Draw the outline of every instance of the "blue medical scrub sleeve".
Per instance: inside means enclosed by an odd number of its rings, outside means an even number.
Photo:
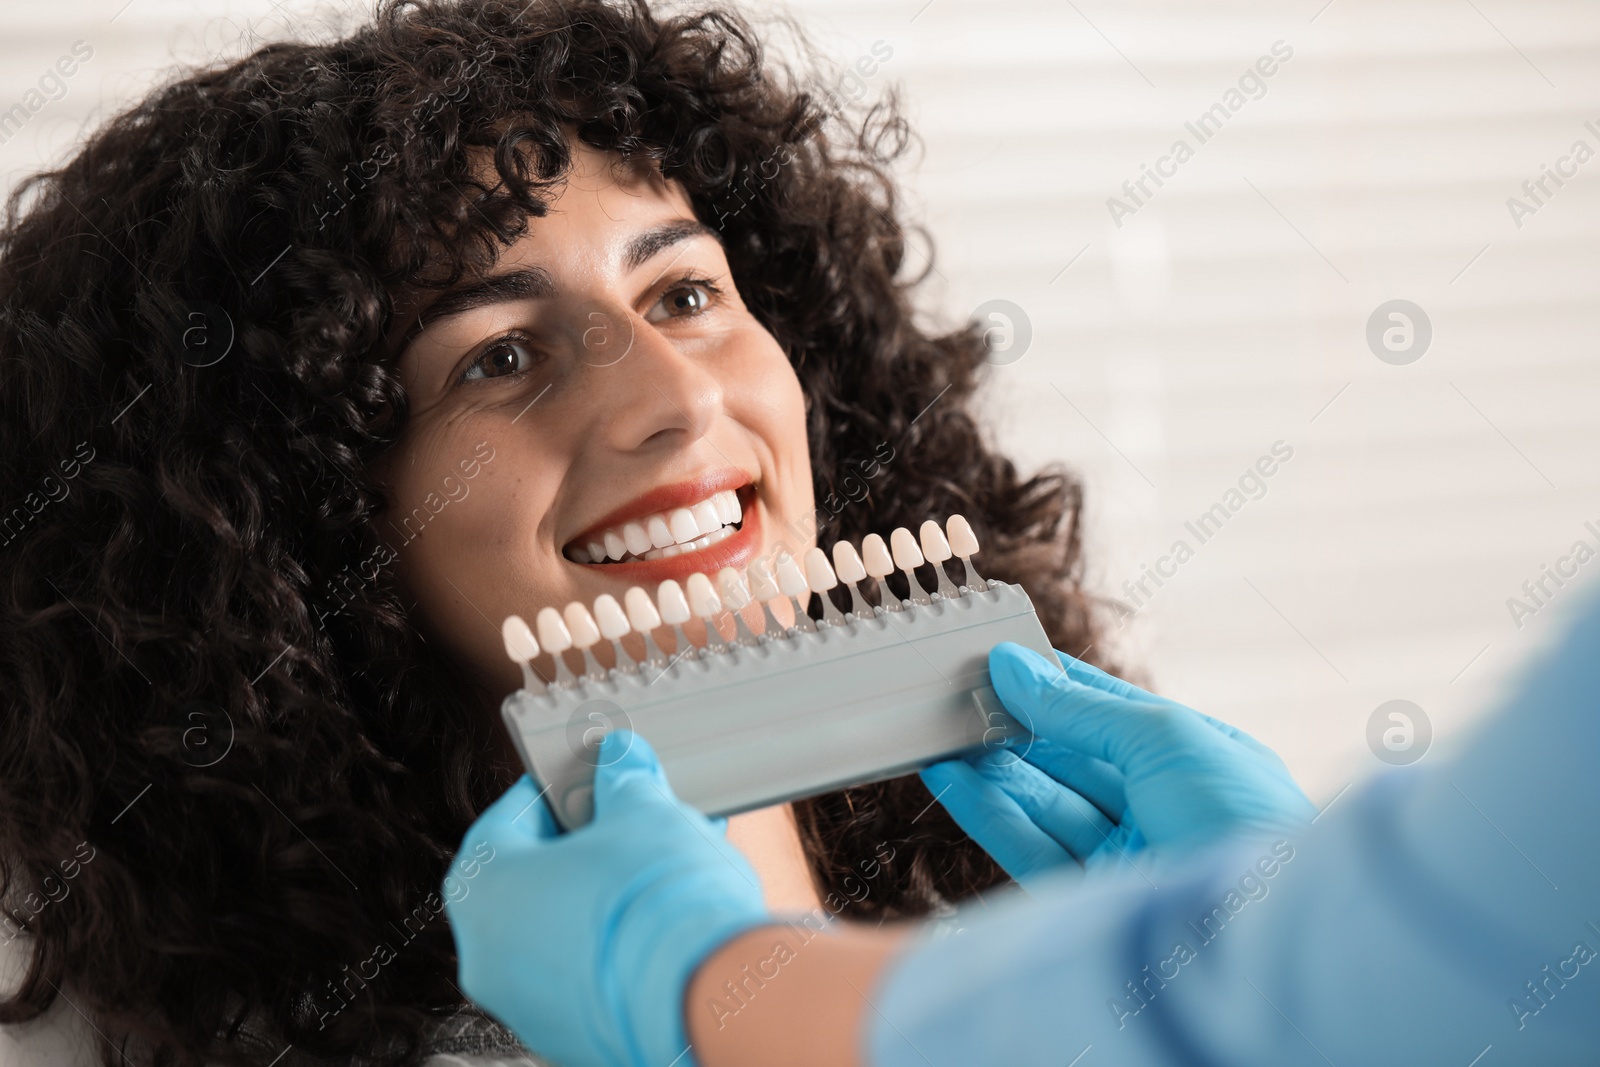
[[[1029,893],[958,912],[958,933],[927,932],[899,956],[874,990],[865,1040],[870,1063],[883,1067],[1226,1065],[1330,1064],[1339,1067],[1435,1064],[1461,1066],[1600,1064],[1600,601],[1593,598],[1553,655],[1523,678],[1511,699],[1448,758],[1436,749],[1411,767],[1391,769],[1337,799],[1300,838],[1241,843],[1180,869],[1129,875],[1083,881],[1070,871],[1029,886]]]

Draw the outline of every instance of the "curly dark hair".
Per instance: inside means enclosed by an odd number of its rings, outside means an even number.
[[[806,393],[820,543],[963,512],[982,539],[984,572],[1026,586],[1056,647],[1082,653],[1092,644],[1097,610],[1079,589],[1081,485],[1057,466],[1025,479],[991,444],[969,409],[988,354],[975,324],[938,337],[913,322],[904,228],[889,167],[914,142],[894,95],[857,115],[817,75],[770,62],[747,20],[723,8],[657,15],[641,0],[388,0],[369,25],[332,44],[275,43],[227,65],[184,73],[99,128],[66,164],[23,181],[8,200],[0,241],[0,707],[0,840],[7,937],[26,931],[27,969],[0,1021],[23,1022],[48,1009],[64,984],[107,1035],[104,1063],[267,1063],[288,1043],[317,1057],[415,1063],[442,1019],[463,1006],[437,890],[465,828],[520,772],[453,661],[422,640],[388,575],[369,573],[386,500],[366,472],[406,426],[407,402],[384,342],[398,294],[480,273],[539,216],[571,162],[567,137],[659,165],[718,231],[744,302],[787,351]],[[867,920],[924,914],[1005,879],[911,776],[795,805],[817,884]],[[496,184],[470,158],[492,152]]]

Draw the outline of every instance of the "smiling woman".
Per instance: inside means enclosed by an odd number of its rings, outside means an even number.
[[[743,302],[717,233],[698,221],[684,188],[663,178],[653,161],[640,165],[577,143],[570,171],[549,201],[542,219],[503,250],[490,274],[430,298],[426,291],[402,298],[397,321],[417,323],[397,346],[396,370],[412,405],[403,438],[373,466],[391,501],[411,501],[437,482],[477,440],[495,441],[503,461],[487,473],[475,503],[437,522],[400,561],[399,577],[418,602],[413,620],[483,680],[493,702],[520,684],[520,671],[500,652],[497,620],[542,606],[623,595],[634,585],[743,566],[769,553],[768,534],[813,510],[804,394],[782,346]],[[543,673],[555,676],[547,653]]]
[[[932,337],[913,321],[891,165],[909,138],[894,106],[835,124],[825,86],[770,71],[749,25],[721,9],[666,18],[623,0],[384,3],[373,24],[332,43],[278,43],[227,67],[186,74],[94,133],[68,163],[19,187],[0,235],[0,501],[21,499],[85,440],[95,461],[0,549],[0,854],[16,979],[0,1002],[0,1023],[82,1013],[86,1047],[106,1063],[414,1063],[431,1053],[514,1050],[515,1042],[464,1004],[437,886],[487,858],[452,855],[466,826],[522,772],[495,711],[520,678],[501,652],[499,620],[804,547],[961,512],[984,541],[987,575],[1025,584],[1055,645],[1076,652],[1093,642],[1092,610],[1078,590],[1078,484],[1059,469],[1025,479],[990,446],[968,409],[986,352],[977,326]],[[730,838],[751,857],[774,906],[815,904],[859,920],[923,914],[1005,878],[913,776],[731,819]],[[86,841],[95,852],[59,903],[32,909],[27,894]],[[187,359],[194,318],[223,314],[234,330],[225,356]]]

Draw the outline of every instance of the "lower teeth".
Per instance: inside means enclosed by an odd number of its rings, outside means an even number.
[[[723,540],[737,532],[738,526],[726,525],[712,533],[705,535],[690,542],[652,549],[641,556],[629,552],[616,561],[608,559],[595,561],[601,563],[622,563],[657,560],[688,552],[699,551]]]

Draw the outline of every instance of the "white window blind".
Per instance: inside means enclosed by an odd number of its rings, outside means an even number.
[[[842,67],[882,39],[895,53],[865,92],[901,82],[927,150],[905,173],[938,249],[925,307],[933,320],[953,324],[990,299],[1010,300],[1026,312],[1033,340],[1023,356],[994,370],[988,404],[998,436],[1028,467],[1061,458],[1087,478],[1090,585],[1142,609],[1113,634],[1119,656],[1166,693],[1239,725],[1278,749],[1319,803],[1383,765],[1368,748],[1368,721],[1384,702],[1403,698],[1422,708],[1442,744],[1483,711],[1600,573],[1595,561],[1562,588],[1545,579],[1546,607],[1515,620],[1507,603],[1583,541],[1600,553],[1600,364],[1595,354],[1600,267],[1600,159],[1578,163],[1575,141],[1600,152],[1599,7],[1578,2],[1110,3],[796,0],[792,4]],[[1371,313],[1396,298],[1421,306],[1433,328],[1427,351],[1409,366],[1381,362],[1365,339]],[[1158,588],[1146,567],[1171,573]]]

